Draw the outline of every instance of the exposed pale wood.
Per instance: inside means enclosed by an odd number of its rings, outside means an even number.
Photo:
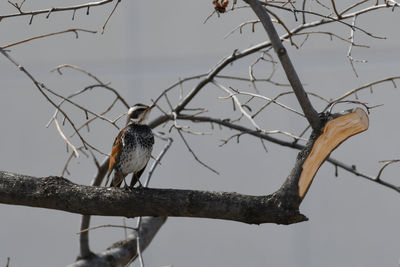
[[[327,122],[322,131],[322,133],[315,142],[311,152],[304,163],[302,172],[298,182],[299,197],[304,198],[311,184],[316,173],[322,164],[334,149],[340,145],[345,140],[354,135],[362,132],[368,129],[369,123],[368,116],[363,109],[357,108],[348,113],[340,116]]]

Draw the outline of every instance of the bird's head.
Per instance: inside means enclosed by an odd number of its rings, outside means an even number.
[[[143,124],[146,122],[147,118],[150,113],[151,109],[155,106],[154,105],[150,106],[138,103],[133,106],[128,110],[127,121],[127,125],[131,123],[142,124]]]

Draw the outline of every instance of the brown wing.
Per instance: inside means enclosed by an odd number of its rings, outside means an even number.
[[[112,151],[110,156],[109,165],[107,173],[107,177],[106,186],[108,183],[109,177],[112,172],[114,168],[114,166],[120,155],[122,150],[123,146],[122,140],[126,130],[126,128],[124,128],[124,129],[120,131],[113,144]]]

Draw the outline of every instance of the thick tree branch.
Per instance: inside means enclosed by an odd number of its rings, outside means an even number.
[[[257,0],[245,0],[251,7],[262,23],[270,39],[272,46],[277,54],[280,61],[288,79],[291,85],[301,107],[305,115],[311,126],[315,130],[320,130],[321,124],[317,111],[313,107],[306,93],[290,59],[285,48],[284,47],[279,36],[274,27],[270,17],[267,12],[266,8]]]
[[[303,215],[299,214],[297,209],[292,210],[296,203],[292,203],[288,200],[279,199],[276,194],[264,196],[252,196],[233,193],[208,192],[204,191],[165,189],[159,189],[139,188],[132,191],[118,188],[109,188],[79,185],[73,183],[61,177],[38,178],[24,175],[9,173],[0,171],[0,203],[46,208],[60,210],[87,215],[118,216],[124,216],[130,218],[141,216],[178,216],[223,219],[255,224],[270,223],[289,224],[306,220]],[[287,205],[282,205],[283,200]]]

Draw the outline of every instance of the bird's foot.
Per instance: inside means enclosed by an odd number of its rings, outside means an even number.
[[[131,187],[126,184],[124,186],[124,190],[131,191],[133,191],[135,189]]]
[[[141,180],[136,181],[140,184],[136,187],[139,188],[144,188],[143,184],[139,181]]]

